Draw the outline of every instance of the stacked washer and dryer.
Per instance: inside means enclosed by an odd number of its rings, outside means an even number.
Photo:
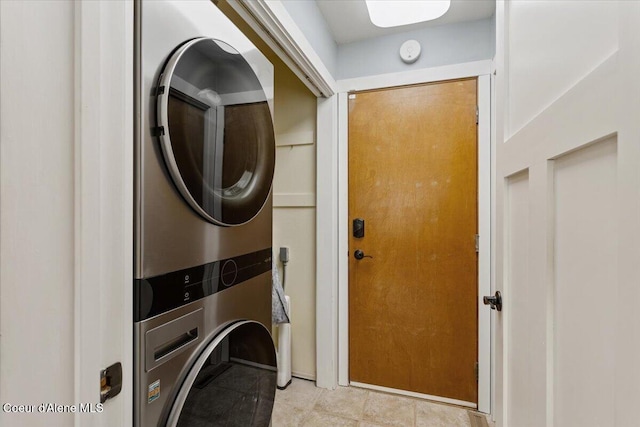
[[[269,426],[276,387],[276,355],[271,336],[272,181],[275,161],[275,146],[273,126],[273,66],[211,1],[176,1],[156,0],[136,2],[136,187],[134,313],[134,426]]]

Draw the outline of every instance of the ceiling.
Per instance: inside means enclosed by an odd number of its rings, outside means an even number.
[[[432,21],[391,28],[378,28],[370,22],[368,12],[364,0],[315,0],[327,23],[337,43],[342,44],[380,36],[446,24],[465,22],[488,18],[494,15],[496,0],[451,0],[450,10],[441,17]]]

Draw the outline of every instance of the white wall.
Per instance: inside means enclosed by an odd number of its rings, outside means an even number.
[[[282,0],[281,2],[300,29],[320,58],[330,73],[335,77],[337,72],[337,68],[338,47],[334,40],[329,28],[315,0]]]
[[[547,1],[539,2],[524,1],[511,3],[509,14],[509,65],[507,137],[514,134],[570,89],[575,83],[584,77],[612,54],[618,47],[617,9],[611,6],[611,2],[601,1],[576,2],[572,1]]]
[[[493,33],[495,26],[493,17],[487,19],[457,24],[450,24],[383,36],[356,42],[340,45],[338,49],[338,71],[335,79],[344,79],[426,68],[477,61],[492,58],[495,50],[495,37]],[[403,42],[410,39],[414,39],[420,42],[422,49],[421,57],[414,64],[404,64],[399,57],[399,49]]]
[[[314,0],[281,0],[280,2],[288,13],[333,77],[337,80],[376,75],[492,59],[495,52],[495,16],[477,21],[442,25],[387,35],[350,43],[336,45],[326,21]],[[398,51],[402,43],[410,38],[420,41],[423,50],[420,58],[414,64],[406,64],[401,61]]]
[[[315,342],[316,320],[315,314],[316,294],[315,267],[315,192],[316,176],[315,163],[316,155],[315,136],[316,114],[316,98],[308,90],[281,62],[275,66],[275,126],[277,150],[276,155],[276,169],[274,179],[274,234],[273,243],[274,253],[278,254],[280,247],[285,246],[290,248],[290,260],[287,266],[287,272],[285,293],[291,297],[292,311],[292,371],[294,375],[309,378],[316,378]]]

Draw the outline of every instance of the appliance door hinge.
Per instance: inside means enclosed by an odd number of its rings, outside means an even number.
[[[479,234],[476,234],[475,237],[475,250],[477,254],[479,251]]]

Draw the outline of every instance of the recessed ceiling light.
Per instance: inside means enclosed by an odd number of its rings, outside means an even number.
[[[405,25],[437,19],[446,13],[450,6],[450,0],[365,0],[371,22],[375,25],[379,27],[385,28]]]

